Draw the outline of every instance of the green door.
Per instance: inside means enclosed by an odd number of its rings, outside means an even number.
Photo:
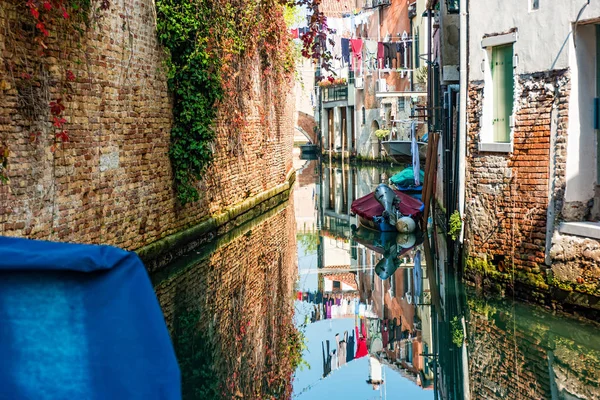
[[[493,47],[492,52],[492,66],[491,64],[493,87],[493,112],[494,142],[500,142],[505,143],[510,142],[510,117],[512,114],[514,93],[513,68],[513,46],[511,45]]]

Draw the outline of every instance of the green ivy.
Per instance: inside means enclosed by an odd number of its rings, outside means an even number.
[[[456,316],[451,320],[452,341],[455,346],[459,348],[463,345],[464,336],[463,331],[462,324],[461,322],[457,316]]]
[[[215,103],[222,98],[223,92],[220,73],[221,61],[211,46],[210,40],[214,35],[212,27],[219,24],[213,17],[213,6],[210,2],[200,1],[156,0],[157,18],[157,29],[159,41],[170,53],[169,66],[169,87],[174,97],[174,121],[171,133],[170,157],[174,176],[174,182],[179,201],[183,204],[199,200],[199,194],[194,184],[206,170],[212,159],[211,142],[216,136],[212,125],[216,116]]]
[[[217,374],[214,367],[215,360],[214,355],[214,350],[210,339],[205,332],[198,328],[198,323],[200,316],[199,312],[193,311],[191,312],[183,312],[178,315],[175,322],[175,331],[173,332],[174,342],[174,347],[180,367],[182,383],[182,397],[186,399],[217,399],[221,397],[219,395],[221,379]]]
[[[450,217],[450,224],[449,235],[451,236],[452,240],[456,240],[462,228],[462,220],[460,214],[456,209]]]

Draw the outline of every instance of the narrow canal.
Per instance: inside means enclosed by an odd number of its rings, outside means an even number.
[[[386,235],[354,228],[357,220],[349,213],[352,201],[369,193],[402,168],[398,166],[362,166],[295,159],[297,178],[289,201],[172,262],[163,272],[152,277],[177,353],[182,372],[184,399],[228,398],[371,399],[600,399],[600,331],[595,323],[558,314],[508,298],[497,298],[463,285],[455,277],[425,263],[423,238],[416,235]]]

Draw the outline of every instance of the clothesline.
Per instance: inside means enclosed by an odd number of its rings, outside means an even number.
[[[415,120],[411,119],[405,119],[401,120],[391,120],[392,123],[409,123],[422,124],[426,124],[426,122],[422,121]]]
[[[347,37],[349,38],[342,37],[342,39],[357,40],[363,40],[365,41],[370,40],[382,43],[410,43],[414,42],[414,39],[409,39],[401,40],[403,39],[397,40],[388,40],[386,41],[382,39],[378,39],[373,37],[363,37],[365,36],[358,37],[352,36],[354,37]]]

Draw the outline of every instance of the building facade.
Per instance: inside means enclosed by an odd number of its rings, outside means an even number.
[[[460,82],[468,88],[465,209],[467,269],[472,276],[492,277],[516,288],[524,287],[530,295],[532,287],[544,297],[549,291],[563,299],[562,303],[597,308],[600,294],[600,235],[598,186],[598,145],[600,76],[597,59],[600,54],[600,5],[583,2],[511,1],[468,2],[468,72],[466,82]]]
[[[385,156],[380,142],[390,136],[378,136],[375,132],[395,129],[399,138],[408,135],[410,124],[393,122],[404,121],[416,113],[417,107],[424,104],[426,80],[424,54],[428,52],[426,24],[422,16],[426,1],[412,2],[397,0],[363,0],[348,6],[340,2],[337,8],[323,1],[323,11],[328,17],[328,27],[334,30],[332,37],[333,43],[329,49],[333,56],[332,72],[320,71],[322,79],[317,88],[317,96],[320,100],[318,119],[322,137],[322,150],[327,153],[355,156],[365,159],[379,159]],[[421,136],[427,131],[423,124],[419,132]]]

